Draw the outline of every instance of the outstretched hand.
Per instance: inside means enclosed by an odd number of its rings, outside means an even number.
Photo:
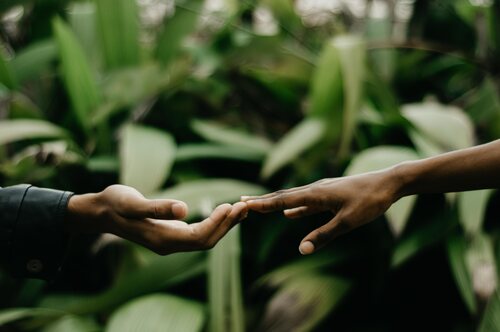
[[[242,201],[247,203],[249,209],[264,213],[276,211],[282,211],[287,218],[298,218],[322,212],[332,212],[332,217],[327,223],[308,234],[301,242],[298,250],[303,254],[310,254],[340,235],[369,222],[381,215],[399,198],[398,187],[390,170],[340,178],[333,178],[325,179],[303,186],[279,191],[261,196],[242,196]]]
[[[226,204],[219,205],[208,218],[200,222],[189,224],[181,220],[187,216],[188,208],[184,202],[172,199],[164,199],[148,200],[143,195],[133,188],[121,185],[111,185],[101,192],[96,194],[75,195],[69,201],[66,219],[67,229],[72,232],[102,232],[111,233],[142,245],[161,255],[165,255],[176,252],[210,249],[235,225],[247,215],[246,203]]]

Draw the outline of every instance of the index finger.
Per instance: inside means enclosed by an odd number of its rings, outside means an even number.
[[[270,212],[277,211],[314,204],[313,198],[309,190],[307,188],[299,190],[293,191],[286,192],[288,191],[273,193],[272,195],[254,198],[246,201],[249,209],[254,210],[260,212]]]

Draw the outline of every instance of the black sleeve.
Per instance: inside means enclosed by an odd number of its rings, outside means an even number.
[[[69,239],[69,235],[65,233],[63,224],[68,202],[72,194],[71,192],[60,191],[40,188],[28,185],[17,185],[12,187],[0,188],[0,261],[11,274],[18,277],[37,278],[49,280],[54,278],[61,266],[67,250]]]

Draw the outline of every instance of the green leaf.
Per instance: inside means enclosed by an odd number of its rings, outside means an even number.
[[[108,289],[101,293],[93,295],[52,295],[47,297],[41,301],[40,306],[48,308],[60,309],[70,313],[80,314],[97,313],[110,310],[118,306],[135,297],[161,290],[178,284],[205,272],[206,270],[205,258],[203,254],[199,252],[193,253],[179,253],[164,257],[158,256],[147,264],[136,270],[127,274],[123,275]]]
[[[93,68],[97,69],[102,61],[102,51],[98,41],[99,36],[97,32],[97,16],[96,3],[93,1],[88,1],[84,2],[75,2],[71,3],[68,12],[68,20],[75,34],[83,48],[83,49]]]
[[[477,311],[477,304],[470,274],[465,260],[466,254],[466,239],[459,235],[449,236],[447,243],[447,250],[450,266],[456,283],[461,296],[466,305],[467,308],[471,314],[475,314]]]
[[[234,179],[204,179],[187,182],[177,185],[166,190],[152,195],[152,198],[173,198],[184,201],[188,204],[190,216],[203,215],[206,210],[210,210],[213,205],[225,202],[239,201],[241,195],[260,195],[266,192],[266,189],[260,186]]]
[[[195,0],[191,0],[180,6],[176,6],[175,16],[166,18],[163,30],[160,34],[157,44],[157,49],[156,51],[158,60],[165,65],[169,64],[177,54],[185,37],[194,31],[198,18],[198,14],[201,9],[202,1]]]
[[[12,69],[12,64],[6,60],[5,56],[0,51],[0,83],[4,85],[6,87],[10,89],[14,89],[17,85],[17,79],[14,74],[13,67]]]
[[[338,53],[341,65],[340,70],[342,75],[343,89],[344,93],[343,100],[343,118],[339,151],[339,157],[343,158],[349,151],[356,126],[359,113],[363,99],[363,90],[365,71],[365,61],[366,53],[365,44],[363,40],[357,37],[351,36],[341,36],[334,39],[334,43]]]
[[[208,281],[209,306],[210,316],[210,330],[214,332],[244,332],[245,320],[243,310],[243,301],[240,266],[240,237],[239,226],[237,226],[224,237],[214,249],[209,252]]]
[[[4,120],[0,122],[0,144],[5,144],[20,140],[31,139],[50,139],[67,137],[67,132],[63,129],[49,122],[41,120],[28,120],[21,119],[17,120]]]
[[[483,222],[485,216],[487,205],[492,193],[495,192],[492,190],[478,190],[476,191],[458,192],[458,201],[459,219],[462,226],[466,233],[471,234],[476,234],[481,231]]]
[[[273,330],[280,331],[310,331],[335,308],[346,295],[351,286],[351,283],[343,279],[335,277],[309,273],[306,273],[297,275],[283,284],[268,303],[266,307],[264,317],[261,325],[258,331],[269,331]]]
[[[97,156],[89,159],[86,164],[87,169],[94,172],[114,172],[118,173],[120,166],[119,159],[114,156]]]
[[[201,303],[171,295],[163,294],[154,294],[136,299],[119,308],[110,318],[109,322],[106,329],[107,332],[134,332],[147,331],[152,332],[159,331],[173,331],[194,332],[202,330],[205,318],[204,309]]]
[[[176,161],[189,161],[199,159],[214,158],[229,159],[233,159],[247,161],[259,161],[263,159],[264,155],[258,151],[251,149],[245,149],[241,147],[210,144],[185,144],[178,147],[176,158]]]
[[[114,69],[122,67],[137,65],[139,59],[139,24],[137,15],[138,9],[135,0],[124,0],[120,1],[112,0],[96,0],[97,7],[98,27],[99,35],[101,36],[102,48],[106,65],[108,69]]]
[[[44,327],[40,332],[65,332],[69,331],[74,332],[99,332],[102,330],[93,319],[86,317],[82,317],[70,315],[66,315]]]
[[[53,19],[53,25],[62,65],[62,74],[67,91],[69,95],[72,106],[80,125],[83,129],[88,130],[90,125],[89,121],[91,113],[95,110],[100,101],[100,95],[95,82],[89,65],[82,48],[75,36],[68,26],[59,18]]]
[[[468,244],[465,257],[468,270],[471,277],[473,290],[475,294],[482,302],[486,302],[493,294],[496,290],[498,281],[497,270],[492,239],[488,235],[481,233],[476,233]]]
[[[52,62],[54,62],[57,57],[57,47],[53,39],[48,39],[31,44],[19,52],[17,56],[12,60],[11,65],[16,75],[19,82],[35,78],[40,75],[41,72],[50,66]]]
[[[297,159],[304,152],[322,140],[327,130],[327,124],[323,120],[315,118],[306,118],[285,135],[269,152],[265,160],[261,173],[261,177],[265,179],[269,178],[283,167]]]
[[[345,175],[352,175],[384,169],[408,160],[415,160],[419,158],[418,154],[414,150],[405,147],[389,146],[380,146],[365,150],[353,158],[349,166],[345,171]],[[403,231],[416,200],[416,196],[409,196],[400,199],[389,208],[386,213],[390,228],[395,236],[399,236]]]
[[[14,323],[19,321],[20,322],[36,325],[42,325],[47,322],[49,322],[63,315],[64,311],[41,308],[12,308],[10,309],[5,309],[0,311],[0,327],[5,326],[3,325]]]
[[[500,290],[497,290],[490,300],[485,310],[480,324],[477,332],[500,332]]]
[[[129,124],[123,130],[120,145],[120,183],[134,187],[144,194],[149,194],[160,188],[167,178],[170,172],[175,156],[176,147],[174,140],[171,135],[166,132],[152,128]]]
[[[435,155],[450,151],[469,147],[474,145],[474,129],[472,123],[466,114],[459,108],[452,106],[447,106],[431,101],[418,104],[410,104],[402,106],[402,113],[413,125],[416,128],[410,132],[410,136],[413,142],[421,154],[426,157]]]
[[[235,130],[211,121],[194,120],[191,125],[192,129],[199,135],[209,141],[229,146],[239,147],[249,151],[253,151],[256,153],[266,154],[270,149],[272,144],[265,138],[243,132],[242,130]]]

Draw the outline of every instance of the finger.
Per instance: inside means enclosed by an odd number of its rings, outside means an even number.
[[[349,231],[350,227],[342,219],[338,214],[328,223],[313,231],[306,236],[301,242],[299,249],[300,253],[304,255],[309,255],[316,251],[337,237]]]
[[[306,189],[302,189],[297,191],[285,193],[281,193],[267,198],[259,198],[246,201],[249,209],[254,210],[261,212],[269,212],[288,209],[294,208],[302,206],[307,206],[312,204],[316,205],[310,193],[310,190]]]
[[[281,194],[286,194],[308,188],[310,184],[302,186],[285,189],[284,189],[273,192],[267,194],[254,196],[248,196],[244,195],[240,197],[241,201],[246,202],[251,200],[260,199],[264,199],[271,198],[277,196]]]
[[[182,219],[186,217],[188,210],[187,204],[182,201],[170,199],[158,199],[150,200],[143,198],[137,197],[134,199],[130,199],[124,203],[124,216],[128,218],[143,219],[143,218],[164,219]]]
[[[207,239],[226,218],[231,212],[233,208],[231,204],[226,203],[216,207],[210,216],[204,220],[195,224],[191,224],[195,232],[196,240]]]
[[[230,213],[219,225],[208,241],[209,246],[213,246],[233,227],[242,219],[247,215],[248,209],[246,204],[242,202],[237,202],[239,203],[234,204]]]
[[[292,219],[300,218],[321,212],[325,211],[325,209],[320,207],[312,206],[302,206],[296,208],[288,209],[283,211],[285,217]]]

